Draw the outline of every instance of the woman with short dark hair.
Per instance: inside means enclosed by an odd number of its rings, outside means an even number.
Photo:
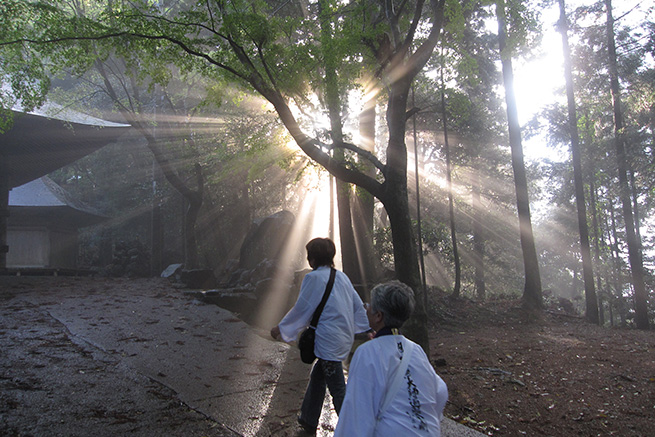
[[[336,254],[336,246],[332,240],[328,238],[316,238],[307,243],[306,248],[308,261],[313,268],[317,268],[323,266],[334,267],[334,258]],[[313,263],[316,267],[312,266]]]
[[[368,331],[369,327],[363,304],[348,277],[343,273],[334,269],[334,257],[336,253],[334,242],[327,238],[315,238],[306,245],[307,259],[313,270],[304,277],[298,298],[294,306],[271,332],[273,338],[280,338],[287,342],[295,341],[300,333],[309,325],[314,312],[320,303],[333,270],[334,280],[329,297],[322,312],[315,330],[315,347],[314,352],[317,358],[312,369],[309,383],[304,397],[298,422],[305,431],[315,433],[319,420],[327,387],[332,397],[335,410],[339,415],[345,392],[345,381],[343,372],[342,361],[346,359],[352,347],[355,334]]]

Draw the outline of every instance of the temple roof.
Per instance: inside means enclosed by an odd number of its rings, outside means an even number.
[[[107,218],[97,210],[76,199],[48,177],[41,177],[18,187],[13,188],[9,193],[9,199],[10,217],[14,223],[20,223],[22,219],[29,216],[60,223],[75,227],[82,227],[97,224]]]
[[[89,154],[110,143],[117,141],[119,137],[129,132],[131,125],[111,122],[59,107],[53,104],[47,104],[43,109],[29,113],[14,111],[15,120],[13,126],[5,133],[0,135],[0,158],[7,161],[9,188],[17,187],[52,172]]]

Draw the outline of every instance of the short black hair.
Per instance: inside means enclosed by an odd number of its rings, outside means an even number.
[[[306,247],[308,260],[313,260],[315,268],[322,266],[334,267],[334,258],[336,254],[336,247],[333,241],[328,238],[315,238],[307,243]]]

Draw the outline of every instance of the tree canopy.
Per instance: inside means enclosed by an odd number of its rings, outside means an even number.
[[[573,184],[573,164],[562,162],[525,163],[515,140],[528,132],[559,148],[567,144],[571,134],[562,105],[549,106],[530,126],[518,126],[509,99],[504,104],[503,75],[510,71],[512,60],[524,60],[539,46],[542,29],[555,24],[543,21],[552,2],[419,0],[405,1],[278,1],[274,0],[158,1],[145,0],[55,1],[5,0],[0,7],[0,35],[2,127],[10,126],[9,109],[19,101],[26,110],[39,105],[59,75],[64,73],[115,93],[111,107],[141,126],[144,137],[164,127],[151,116],[155,107],[183,117],[217,115],[221,110],[217,104],[227,95],[259,96],[276,121],[261,113],[222,114],[227,121],[191,149],[192,142],[201,138],[192,123],[177,123],[188,132],[165,146],[175,157],[179,181],[168,180],[190,199],[203,184],[188,177],[198,163],[208,184],[234,177],[240,187],[252,186],[256,166],[248,167],[249,157],[260,152],[262,169],[272,162],[264,151],[270,144],[292,140],[309,160],[339,179],[341,191],[350,192],[352,184],[377,200],[384,210],[374,228],[380,255],[391,259],[395,275],[418,291],[420,305],[410,327],[415,338],[425,345],[425,312],[417,250],[414,204],[421,195],[421,216],[425,221],[428,262],[443,289],[452,286],[454,248],[443,230],[448,222],[444,190],[437,181],[445,175],[444,125],[448,130],[453,208],[452,233],[462,245],[464,291],[483,299],[505,287],[514,291],[524,277],[524,299],[540,308],[542,287],[548,300],[552,289],[568,282],[575,291],[581,263],[579,236],[570,222],[576,191],[584,194],[591,250],[601,315],[617,301],[633,295],[634,284],[625,281],[625,272],[636,269],[627,262],[629,223],[633,222],[645,261],[645,282],[651,284],[650,217],[652,211],[653,92],[653,22],[624,25],[620,16],[613,32],[617,42],[617,77],[622,92],[625,123],[617,132],[611,94],[606,18],[610,3],[600,2],[569,11],[571,62],[581,157],[581,184]],[[533,249],[524,239],[533,224],[529,212],[541,195],[554,205],[552,217],[540,212]],[[241,205],[250,199],[247,193],[213,188],[210,203]],[[612,140],[616,134],[625,142],[627,195],[621,185]],[[363,123],[362,100],[379,112],[368,140],[356,131]],[[417,194],[409,180],[413,177],[412,158],[419,164],[422,193]],[[410,150],[409,120],[416,122],[419,157]],[[342,230],[355,226],[356,216],[340,217]],[[347,195],[339,201],[340,213],[354,203]],[[285,162],[284,152],[270,152],[276,162]],[[184,88],[202,92],[191,99],[184,96]],[[626,199],[635,215],[626,217]],[[171,99],[166,105],[153,103],[159,98]],[[153,140],[153,154],[161,143]]]

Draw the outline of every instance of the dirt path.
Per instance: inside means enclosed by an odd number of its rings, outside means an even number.
[[[0,278],[3,282],[0,295],[0,436],[88,436],[91,432],[97,436],[137,435],[232,436],[236,434],[181,403],[173,390],[123,365],[120,357],[102,351],[82,341],[74,341],[76,337],[43,306],[31,304],[26,300],[18,297],[22,291],[31,292],[30,284],[36,282],[45,286],[43,281],[30,279]],[[61,296],[52,288],[46,295],[54,305]],[[45,280],[52,285],[56,282]]]
[[[88,278],[70,278],[0,277],[0,435],[71,436],[105,435],[168,436],[263,436],[288,437],[300,434],[296,419],[310,367],[300,362],[297,351],[284,343],[272,341],[266,333],[259,333],[225,309],[201,303],[182,290],[175,289],[168,281],[157,279],[139,280]],[[330,402],[324,408],[318,436],[330,436],[337,420]]]
[[[450,396],[446,411],[447,415],[490,435],[505,436],[527,435],[532,436],[654,436],[655,416],[655,332],[630,329],[602,328],[587,323],[579,317],[549,312],[529,318],[524,317],[517,307],[518,303],[489,303],[483,308],[467,301],[444,303],[455,317],[436,325],[432,348],[437,355],[444,358],[447,365],[437,369],[448,385]]]
[[[138,436],[266,436],[287,437],[299,434],[296,416],[310,367],[302,364],[288,345],[266,339],[227,310],[200,303],[165,280],[157,279],[136,280],[91,278],[0,277],[0,435],[116,436],[128,434]],[[324,412],[319,436],[330,436],[337,417],[328,405]]]

